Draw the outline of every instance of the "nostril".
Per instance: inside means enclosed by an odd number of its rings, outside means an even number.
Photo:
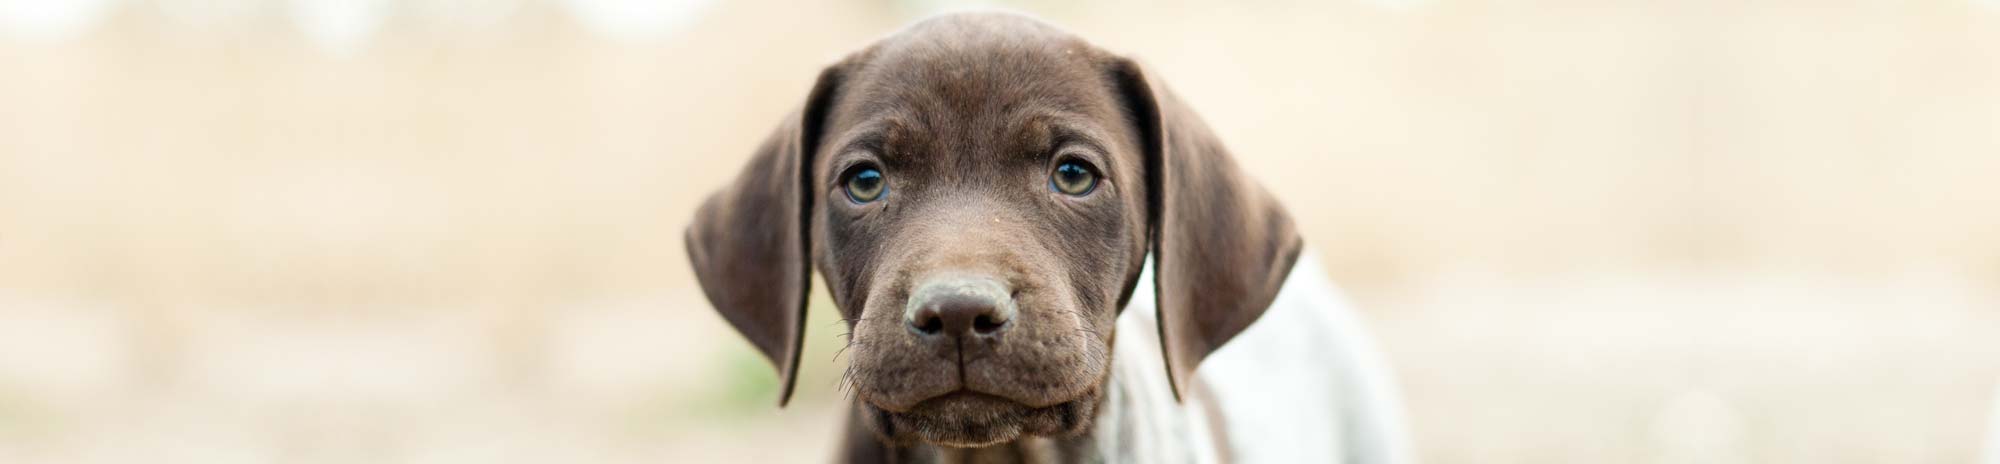
[[[973,327],[974,331],[980,334],[990,334],[997,331],[1003,327],[1007,321],[1003,320],[996,320],[994,316],[989,314],[980,314],[974,321]]]
[[[934,335],[943,330],[944,323],[942,317],[934,312],[925,311],[917,320],[911,321],[911,325],[917,332],[927,335]]]

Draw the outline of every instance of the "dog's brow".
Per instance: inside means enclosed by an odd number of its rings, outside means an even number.
[[[883,157],[888,138],[886,134],[879,130],[867,130],[849,138],[845,143],[836,148],[833,153],[837,155],[857,151],[865,151],[873,153]]]
[[[1048,113],[1042,113],[1022,118],[1023,122],[1015,132],[1019,140],[1032,150],[1026,154],[1033,157],[1050,156],[1056,151],[1070,146],[1079,145],[1098,151],[1104,151],[1105,147],[1097,134],[1087,126],[1082,125],[1081,118],[1068,115]]]
[[[888,117],[870,120],[858,125],[844,134],[838,145],[831,147],[830,156],[838,157],[857,152],[866,152],[885,159],[895,157],[899,153],[893,153],[892,149],[898,138],[906,137],[906,131],[900,118]]]
[[[1090,131],[1065,124],[1058,124],[1051,128],[1051,138],[1049,146],[1057,149],[1073,145],[1081,145],[1097,151],[1105,151],[1105,148],[1097,136]]]

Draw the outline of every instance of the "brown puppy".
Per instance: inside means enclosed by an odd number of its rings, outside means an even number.
[[[912,446],[979,448],[1041,440],[1059,449],[1085,435],[1099,415],[1109,380],[1115,319],[1133,296],[1149,252],[1154,258],[1161,345],[1174,395],[1188,395],[1195,366],[1265,312],[1299,255],[1302,244],[1288,215],[1260,188],[1243,177],[1223,147],[1197,118],[1135,63],[1033,19],[1007,14],[957,14],[922,22],[825,68],[806,102],[766,140],[735,183],[707,200],[687,233],[687,249],[706,294],[726,319],[779,367],[788,399],[797,367],[808,283],[816,267],[851,329],[849,382],[857,410],[854,421],[880,439],[881,448],[858,444],[855,457],[907,455]]]

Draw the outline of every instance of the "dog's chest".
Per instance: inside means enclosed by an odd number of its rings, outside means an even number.
[[[1400,426],[1386,372],[1359,322],[1309,253],[1302,257],[1272,305],[1258,321],[1205,360],[1197,372],[1197,392],[1177,404],[1164,372],[1149,268],[1133,300],[1119,319],[1109,406],[1093,433],[1099,451],[1111,462],[1373,462],[1370,458],[1400,456],[1399,438],[1374,435],[1393,432]]]

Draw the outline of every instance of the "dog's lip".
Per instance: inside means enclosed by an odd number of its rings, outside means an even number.
[[[960,389],[927,398],[905,411],[886,410],[865,399],[859,405],[870,427],[878,437],[888,442],[908,444],[920,442],[952,447],[980,447],[1002,442],[1024,435],[1055,436],[1078,433],[1089,425],[1102,398],[1094,389],[1084,395],[1060,401],[1045,407],[1032,407],[1006,397],[967,389]]]
[[[916,407],[921,407],[926,403],[960,401],[996,401],[1025,406],[1030,406],[1015,400],[997,395],[962,388],[947,393],[929,398],[918,402]]]
[[[864,390],[857,395],[858,399],[878,409],[893,413],[906,413],[919,410],[924,406],[947,403],[953,400],[983,400],[1034,409],[1058,406],[1088,395],[1097,387],[1088,384],[1075,388],[1021,393],[1027,396],[1020,396],[982,389],[977,385],[954,382],[947,385],[940,385],[926,391],[886,396],[879,396],[871,393],[883,393]]]
[[[944,403],[959,401],[977,401],[1000,402],[1026,407],[1034,407],[1023,402],[1000,395],[978,391],[961,386],[953,390],[927,397],[902,405],[891,405],[885,404],[872,398],[864,398],[864,401],[877,408],[892,413],[910,413],[926,406],[934,406]]]

